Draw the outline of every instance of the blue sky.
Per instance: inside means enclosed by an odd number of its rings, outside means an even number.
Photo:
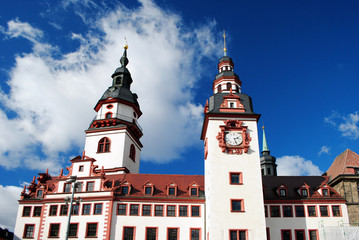
[[[235,62],[235,71],[242,80],[242,92],[252,96],[255,112],[262,114],[259,124],[266,126],[267,143],[272,154],[277,157],[279,166],[278,173],[284,175],[297,175],[320,174],[327,170],[335,157],[348,148],[358,152],[359,130],[358,88],[359,68],[359,14],[359,3],[355,1],[255,1],[233,0],[222,3],[215,1],[175,1],[171,0],[115,1],[68,0],[55,2],[42,0],[34,1],[15,0],[1,3],[0,14],[0,144],[0,196],[12,196],[0,198],[0,208],[5,214],[0,219],[0,226],[13,227],[14,217],[5,217],[16,213],[16,199],[22,186],[31,180],[33,176],[47,168],[56,176],[62,167],[68,166],[71,158],[82,153],[84,141],[84,132],[95,115],[93,107],[111,82],[110,76],[117,67],[126,37],[129,45],[128,55],[130,62],[128,66],[134,80],[132,91],[137,93],[143,114],[139,122],[144,130],[141,173],[203,174],[203,144],[200,140],[203,105],[212,93],[211,87],[216,73],[218,60],[222,55],[222,30],[226,28],[228,54]]]

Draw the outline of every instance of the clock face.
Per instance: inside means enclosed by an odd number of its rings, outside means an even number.
[[[225,136],[225,142],[230,145],[235,146],[240,145],[242,142],[242,136],[241,132],[228,132]]]

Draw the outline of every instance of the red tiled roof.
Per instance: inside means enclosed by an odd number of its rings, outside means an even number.
[[[326,175],[330,177],[328,178],[331,180],[337,177],[338,175],[343,174],[354,174],[354,168],[359,168],[359,155],[349,149],[347,149],[342,153],[336,157],[334,161],[326,173]]]

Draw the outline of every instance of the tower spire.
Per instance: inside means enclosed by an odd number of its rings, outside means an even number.
[[[265,133],[265,128],[266,127],[262,126],[263,132],[263,143],[262,152],[267,151],[269,151],[267,144]]]
[[[126,67],[129,62],[128,58],[127,57],[127,52],[128,46],[127,41],[126,39],[126,44],[124,46],[124,51],[123,55],[120,60],[121,66],[122,67]]]
[[[224,50],[224,56],[227,56],[226,39],[225,29],[224,31],[223,29],[223,33],[224,45],[223,52]]]

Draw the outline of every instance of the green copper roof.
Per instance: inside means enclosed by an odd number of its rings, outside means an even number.
[[[267,144],[266,137],[265,138],[265,133],[264,126],[262,127],[263,131],[263,145],[262,152],[267,151],[269,151]]]

